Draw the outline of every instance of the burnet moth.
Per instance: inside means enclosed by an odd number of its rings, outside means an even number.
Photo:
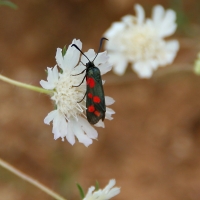
[[[104,91],[102,83],[101,74],[99,69],[94,65],[94,61],[96,58],[101,48],[103,40],[108,40],[105,38],[101,38],[99,48],[97,53],[95,57],[91,62],[88,57],[81,51],[77,45],[73,44],[72,43],[72,48],[73,46],[79,50],[82,54],[82,55],[86,57],[89,62],[86,63],[86,69],[85,69],[80,73],[75,75],[80,75],[86,71],[85,75],[83,79],[79,85],[72,87],[79,87],[83,82],[86,78],[87,89],[86,87],[86,92],[82,100],[78,102],[78,103],[82,101],[85,97],[86,95],[86,113],[87,119],[90,124],[96,124],[101,118],[103,122],[104,121],[106,109]]]

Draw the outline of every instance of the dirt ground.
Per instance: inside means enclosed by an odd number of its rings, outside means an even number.
[[[116,102],[112,107],[116,112],[114,120],[105,122],[106,128],[98,128],[99,138],[92,145],[87,148],[77,142],[73,147],[67,141],[54,140],[51,132],[52,126],[48,126],[43,123],[43,118],[54,108],[48,96],[13,86],[0,81],[0,157],[17,168],[40,181],[69,200],[79,199],[76,183],[80,183],[85,190],[98,180],[101,187],[105,186],[111,178],[116,178],[117,186],[121,187],[121,193],[113,199],[150,200],[200,200],[200,77],[193,74],[192,69],[197,53],[200,49],[200,41],[198,23],[200,17],[196,1],[190,1],[189,5],[185,3],[182,9],[188,9],[187,20],[192,20],[186,27],[180,20],[180,28],[173,37],[178,39],[180,43],[180,50],[173,64],[155,72],[153,78],[146,80],[139,79],[129,68],[125,75],[120,77],[110,72],[102,78],[106,80],[105,89],[106,95],[113,97]],[[56,47],[62,47],[66,44],[70,44],[73,38],[82,39],[84,51],[93,48],[97,49],[101,36],[113,21],[117,21],[122,16],[128,13],[133,13],[132,6],[136,1],[99,0],[95,1],[90,0],[46,1],[16,1],[15,2],[20,8],[16,10],[0,6],[0,70],[2,74],[13,79],[38,86],[40,80],[46,78],[45,70],[47,66],[54,66]],[[4,169],[0,167],[0,200],[51,200],[52,198],[40,190],[18,178]],[[138,2],[150,12],[152,6],[158,3],[168,8],[172,5],[172,1],[143,1]]]

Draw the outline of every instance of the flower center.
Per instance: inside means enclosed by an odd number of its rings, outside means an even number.
[[[78,87],[72,87],[80,84],[83,78],[83,75],[71,76],[70,73],[62,73],[57,83],[54,94],[51,99],[54,100],[57,106],[57,109],[61,111],[66,117],[69,121],[69,118],[73,117],[73,118],[77,119],[77,115],[81,115],[85,109],[84,110],[85,107],[83,103],[83,101],[79,103],[78,103],[83,97],[85,93],[86,89],[85,83],[84,83]]]
[[[157,53],[161,53],[158,51],[162,48],[164,41],[160,38],[157,35],[154,28],[149,26],[150,25],[142,24],[144,25],[139,25],[130,27],[126,30],[126,34],[121,34],[124,46],[126,46],[126,49],[124,49],[124,52],[128,57],[130,61],[136,61],[143,60],[154,59]]]

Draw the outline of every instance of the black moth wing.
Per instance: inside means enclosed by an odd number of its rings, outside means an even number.
[[[104,120],[105,116],[106,109],[104,93],[101,76],[100,70],[96,67],[95,66],[90,68],[89,68],[86,73],[87,89],[86,94],[86,105],[87,109],[86,112],[87,120],[92,124],[96,124],[100,119]],[[100,102],[96,102],[95,99],[100,100]],[[91,107],[95,109],[93,110],[90,109]],[[89,81],[90,79],[92,82],[92,83]],[[95,87],[90,87],[93,86]]]

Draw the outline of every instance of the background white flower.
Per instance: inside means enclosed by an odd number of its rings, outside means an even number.
[[[53,127],[52,131],[54,135],[54,139],[62,138],[62,140],[67,139],[69,143],[73,145],[75,142],[75,137],[82,143],[86,146],[92,144],[93,139],[97,139],[98,133],[89,123],[85,118],[86,105],[84,100],[78,103],[84,96],[86,91],[86,85],[85,81],[78,87],[72,87],[80,84],[84,77],[84,73],[76,76],[72,76],[80,73],[86,67],[82,64],[79,64],[80,52],[75,48],[70,46],[75,43],[81,50],[82,44],[80,40],[74,39],[72,43],[69,46],[64,57],[63,54],[62,49],[58,48],[56,53],[56,57],[57,65],[52,68],[47,68],[48,75],[47,77],[47,81],[41,80],[40,83],[42,87],[48,90],[52,90],[53,94],[50,99],[55,102],[56,109],[52,111],[48,114],[44,120],[44,124],[50,124],[51,120],[53,123]],[[94,63],[100,70],[102,75],[111,69],[106,52],[103,52],[98,55],[94,62]],[[112,119],[111,115],[115,113],[112,109],[108,108],[106,114],[105,118],[110,120]],[[90,60],[95,57],[95,53],[93,50],[89,50],[86,54]],[[111,105],[115,101],[110,97],[106,97],[106,105]],[[95,125],[104,127],[104,123],[101,121]],[[85,63],[83,57],[82,58],[82,62]]]
[[[110,180],[108,184],[103,190],[101,189],[100,189],[96,191],[94,191],[95,189],[95,187],[93,186],[88,189],[88,192],[83,200],[108,200],[120,193],[120,188],[116,187],[113,188],[114,184],[115,186],[116,181],[113,179],[111,180]]]
[[[107,30],[104,36],[108,38],[110,42],[106,42],[105,48],[109,51],[110,61],[114,65],[113,69],[115,73],[119,75],[123,75],[129,62],[132,64],[132,69],[137,73],[139,77],[144,78],[148,78],[152,76],[153,71],[157,69],[160,66],[164,66],[173,62],[179,48],[179,44],[177,40],[173,40],[165,41],[163,38],[172,35],[175,31],[177,26],[175,22],[176,18],[176,14],[173,10],[169,9],[165,11],[162,6],[158,5],[153,8],[152,15],[152,19],[145,19],[145,14],[144,10],[140,5],[136,4],[135,6],[136,16],[128,15],[123,17],[121,22],[117,22],[113,23],[111,27]]]

